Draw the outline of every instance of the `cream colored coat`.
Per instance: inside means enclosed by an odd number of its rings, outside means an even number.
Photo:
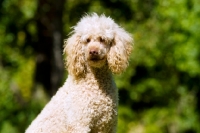
[[[32,123],[26,131],[26,133],[115,133],[117,125],[117,116],[118,98],[117,89],[112,76],[112,72],[117,74],[123,72],[128,65],[128,60],[132,47],[131,45],[132,39],[129,34],[120,27],[110,18],[103,15],[99,16],[95,14],[84,16],[81,20],[74,28],[72,36],[65,41],[65,45],[64,52],[67,56],[67,61],[66,65],[69,73],[69,75],[65,83],[51,100]]]

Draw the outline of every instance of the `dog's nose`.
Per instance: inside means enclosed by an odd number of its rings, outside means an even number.
[[[92,55],[98,55],[99,54],[97,50],[90,50],[89,54]]]

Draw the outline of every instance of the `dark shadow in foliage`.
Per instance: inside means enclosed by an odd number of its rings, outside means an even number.
[[[156,107],[163,107],[168,105],[169,104],[169,100],[164,100],[162,99],[167,99],[172,95],[177,96],[176,92],[173,89],[166,92],[164,89],[161,93],[155,92],[156,90],[150,86],[146,86],[145,91],[143,92],[137,93],[139,94],[141,98],[137,101],[132,100],[131,107],[133,110],[140,111],[151,108]],[[165,66],[161,65],[159,66],[158,64],[158,66],[151,69],[144,66],[138,66],[135,68],[136,73],[131,77],[131,79],[130,83],[133,85],[141,84],[142,82],[143,81],[149,78],[157,78],[161,80],[161,81],[170,76],[169,72],[168,74],[164,73],[166,69],[165,70]],[[128,92],[123,92],[123,94],[128,94]],[[124,91],[126,91],[125,88]],[[126,97],[128,97],[127,95]]]
[[[136,3],[136,4],[135,8],[131,7],[134,6],[129,3],[131,2],[119,0],[110,0],[108,1],[100,1],[105,7],[110,9],[116,18],[124,19],[126,21],[133,20],[133,19],[138,22],[142,22],[147,20],[147,19],[151,17],[151,12],[153,9],[157,4],[155,0],[142,0],[144,1],[138,0]]]
[[[128,92],[125,88],[121,88],[120,90],[119,88],[119,104],[124,105],[129,105],[131,101],[130,100],[130,96]]]
[[[138,1],[137,8],[140,10],[138,11],[142,11],[140,13],[141,16],[137,19],[140,21],[145,21],[152,16],[151,15],[151,14],[155,6],[156,8],[157,5],[156,0],[141,0],[143,1],[139,0]]]
[[[143,79],[147,78],[147,77],[149,74],[148,69],[146,67],[142,66],[137,66],[135,69],[136,73],[130,78],[132,80],[130,82],[132,85],[138,83]]]
[[[189,129],[185,131],[183,132],[185,133],[195,133],[197,132],[193,129]]]
[[[77,4],[72,7],[69,13],[69,19],[71,23],[73,23],[74,26],[79,20],[79,19],[83,17],[83,15],[87,13],[89,9],[89,8],[91,5],[91,1],[79,1]]]
[[[100,1],[103,5],[104,6],[107,8],[108,8],[116,15],[112,15],[115,16],[117,18],[124,18],[126,21],[129,20],[133,19],[134,14],[135,14],[131,8],[130,4],[128,2],[124,1],[117,0],[113,1],[114,0],[109,0],[107,1]]]

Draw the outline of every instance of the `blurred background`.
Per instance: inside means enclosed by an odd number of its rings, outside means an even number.
[[[85,13],[97,12],[99,14],[103,13],[107,16],[111,16],[117,23],[133,35],[135,41],[133,54],[132,53],[129,67],[126,72],[121,75],[115,77],[117,85],[119,89],[119,110],[118,133],[200,133],[200,0],[94,0],[10,0],[0,0],[0,133],[23,133],[27,127],[64,82],[67,76],[63,61],[64,57],[62,53],[63,45],[63,39],[67,38],[71,30],[70,27],[74,26]]]

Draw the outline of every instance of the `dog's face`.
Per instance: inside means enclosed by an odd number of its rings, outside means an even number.
[[[113,73],[118,74],[124,71],[128,65],[128,61],[132,48],[131,44],[132,42],[132,37],[122,28],[115,23],[111,18],[104,15],[99,16],[96,14],[91,14],[93,15],[88,15],[82,18],[73,29],[72,36],[65,41],[65,45],[64,52],[67,56],[67,64],[68,72],[76,77],[80,77],[86,74],[88,66],[92,67],[99,68],[106,65]]]
[[[107,55],[109,51],[112,44],[112,41],[107,38],[101,36],[97,36],[91,35],[93,36],[84,37],[84,39],[81,39],[81,42],[83,46],[83,49],[85,57],[84,57],[89,66],[94,67],[101,67],[106,64],[107,59]]]

